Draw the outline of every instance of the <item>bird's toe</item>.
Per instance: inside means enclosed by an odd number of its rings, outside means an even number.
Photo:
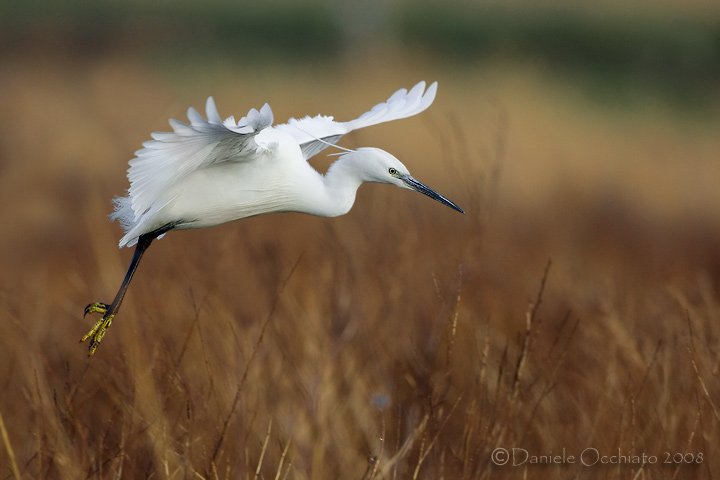
[[[85,307],[84,312],[84,317],[91,313],[100,313],[104,315],[107,311],[109,309],[109,305],[101,302],[93,302]]]
[[[96,322],[92,328],[80,341],[81,343],[89,339],[91,339],[89,347],[89,356],[92,356],[112,323],[113,319],[115,315],[104,316],[100,320]],[[105,314],[107,309],[105,305]],[[93,310],[97,312],[101,310]]]

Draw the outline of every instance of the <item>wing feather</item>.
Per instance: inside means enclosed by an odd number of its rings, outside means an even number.
[[[187,113],[189,125],[172,118],[169,122],[173,132],[156,132],[151,135],[152,139],[143,143],[143,148],[135,153],[136,157],[129,162],[128,178],[130,182],[129,195],[135,220],[151,207],[167,188],[194,171],[216,163],[228,161],[246,161],[262,147],[255,142],[255,135],[272,124],[273,116],[269,105],[265,104],[260,111],[253,109],[236,124],[232,116],[223,123],[213,100],[210,96],[206,104],[207,121],[193,108],[189,108]]]
[[[306,117],[299,120],[292,118],[285,124],[276,125],[272,128],[281,130],[293,136],[299,143],[306,160],[328,147],[328,144],[334,144],[344,135],[353,130],[370,126],[415,115],[427,109],[434,101],[437,90],[437,82],[433,82],[425,91],[425,82],[421,81],[409,90],[403,88],[392,94],[387,101],[379,104],[356,119],[346,122],[336,122],[332,116],[324,116]]]

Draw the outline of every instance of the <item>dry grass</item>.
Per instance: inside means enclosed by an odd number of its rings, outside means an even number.
[[[349,68],[322,84],[302,69],[281,75],[270,65],[254,80],[237,71],[212,70],[202,75],[178,72],[180,79],[123,59],[68,66],[62,61],[17,61],[3,68],[0,206],[4,223],[0,283],[0,393],[0,478],[377,478],[712,478],[720,469],[720,381],[720,250],[718,243],[717,122],[711,118],[692,130],[658,106],[642,104],[639,113],[601,114],[541,78],[500,70],[443,75],[438,103],[423,117],[356,134],[346,144],[383,146],[405,160],[415,174],[468,210],[464,217],[417,195],[381,186],[364,186],[350,215],[333,220],[288,214],[251,219],[213,229],[172,234],[151,246],[112,329],[93,359],[77,341],[93,321],[80,316],[85,303],[112,298],[131,254],[115,248],[120,229],[106,221],[110,198],[124,189],[125,160],[150,131],[165,128],[167,119],[212,92],[226,115],[268,99],[278,118],[318,111],[349,116],[396,88],[429,75],[419,67],[381,69],[360,81]],[[523,449],[532,455],[573,455],[576,461],[549,465],[495,466],[490,455],[498,447]],[[577,457],[588,448],[605,455],[656,455],[656,463],[584,466]],[[672,464],[675,453],[703,455],[700,464]],[[289,92],[287,77],[299,83]]]

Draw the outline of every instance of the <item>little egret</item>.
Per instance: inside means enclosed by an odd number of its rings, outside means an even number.
[[[154,133],[129,163],[128,176],[130,186],[126,197],[114,199],[115,209],[110,219],[119,221],[125,233],[119,243],[120,247],[137,245],[128,270],[112,304],[96,302],[85,307],[85,314],[101,313],[102,317],[80,341],[90,340],[89,355],[93,355],[119,309],[130,282],[144,253],[155,238],[159,238],[171,230],[209,227],[244,218],[274,212],[299,212],[328,217],[343,215],[351,209],[358,187],[365,182],[387,183],[422,193],[462,213],[460,207],[413,178],[403,164],[391,154],[377,148],[346,149],[322,176],[306,161],[353,130],[418,114],[430,106],[436,95],[437,81],[425,91],[425,82],[420,82],[409,91],[402,89],[358,118],[347,122],[337,122],[330,116],[308,117],[273,126],[273,115],[268,103],[259,110],[253,109],[236,123],[234,116],[222,121],[211,96],[206,103],[207,121],[192,107],[188,111],[189,124],[170,119],[173,132]]]

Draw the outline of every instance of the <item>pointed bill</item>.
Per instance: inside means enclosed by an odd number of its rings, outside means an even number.
[[[428,196],[433,199],[461,213],[466,213],[461,208],[451,201],[410,176],[409,175],[401,179],[409,189],[414,190]]]

